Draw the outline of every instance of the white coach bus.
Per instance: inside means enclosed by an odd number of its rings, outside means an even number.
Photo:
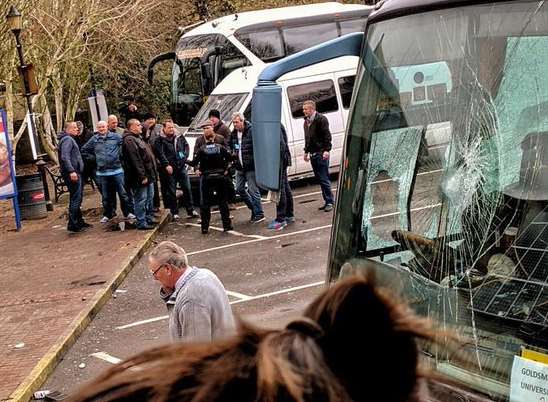
[[[171,83],[170,112],[172,118],[179,125],[187,127],[213,90],[236,70],[252,75],[266,65],[313,46],[349,33],[363,31],[367,17],[372,10],[370,6],[332,2],[246,12],[230,15],[182,29],[187,30],[180,39],[174,52],[165,53],[156,57],[150,62],[148,71],[149,81],[153,80],[154,66],[161,61],[169,60],[173,63]],[[228,85],[238,86],[238,81]]]

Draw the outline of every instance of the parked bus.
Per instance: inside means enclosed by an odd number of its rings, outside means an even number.
[[[309,58],[322,55],[325,60],[345,54],[361,54],[345,138],[327,270],[328,283],[352,272],[375,272],[378,281],[400,294],[418,313],[436,320],[442,328],[454,331],[468,340],[454,355],[424,344],[424,351],[434,369],[460,384],[458,389],[447,389],[439,400],[478,400],[543,401],[548,397],[548,49],[548,5],[542,1],[501,1],[389,0],[368,18],[362,48],[360,34],[352,34],[297,54],[290,65],[281,61],[263,71],[253,96],[254,147],[260,163],[256,163],[257,181],[272,190],[278,187],[278,161],[271,149],[278,140],[279,124],[275,123],[280,111],[275,108],[283,89],[275,84],[276,76],[306,65]]]
[[[149,65],[148,79],[152,83],[154,66],[159,62],[169,60],[173,62],[171,82],[170,113],[174,121],[181,126],[188,126],[206,99],[218,84],[236,69],[244,71],[251,67],[260,67],[315,45],[351,32],[363,31],[366,19],[373,7],[330,2],[324,3],[246,12],[230,15],[206,22],[198,26],[192,26],[181,37],[174,52],[162,54],[154,58]]]

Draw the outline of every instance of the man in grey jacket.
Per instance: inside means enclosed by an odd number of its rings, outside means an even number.
[[[183,248],[170,241],[162,241],[149,255],[149,270],[154,279],[161,283],[160,296],[165,301],[169,314],[169,333],[172,341],[196,342],[194,341],[206,342],[224,338],[234,333],[234,319],[225,288],[214,273],[206,269],[189,266],[187,256]]]

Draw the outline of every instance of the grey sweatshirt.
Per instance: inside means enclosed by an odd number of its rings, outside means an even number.
[[[194,267],[189,267],[190,271],[185,276],[175,291],[169,295],[161,288],[160,295],[165,302],[169,313],[169,332],[171,340],[188,342],[203,341],[211,341],[233,335],[235,326],[233,315],[225,289],[216,275],[211,271]]]

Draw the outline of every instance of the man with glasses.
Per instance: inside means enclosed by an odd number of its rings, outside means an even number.
[[[165,301],[169,314],[169,334],[172,341],[178,341],[191,342],[196,341],[205,342],[227,337],[233,334],[235,325],[233,316],[226,291],[222,283],[214,273],[206,269],[189,266],[187,256],[183,248],[170,241],[162,241],[149,255],[148,264],[149,270],[153,278],[161,283],[160,296]]]

